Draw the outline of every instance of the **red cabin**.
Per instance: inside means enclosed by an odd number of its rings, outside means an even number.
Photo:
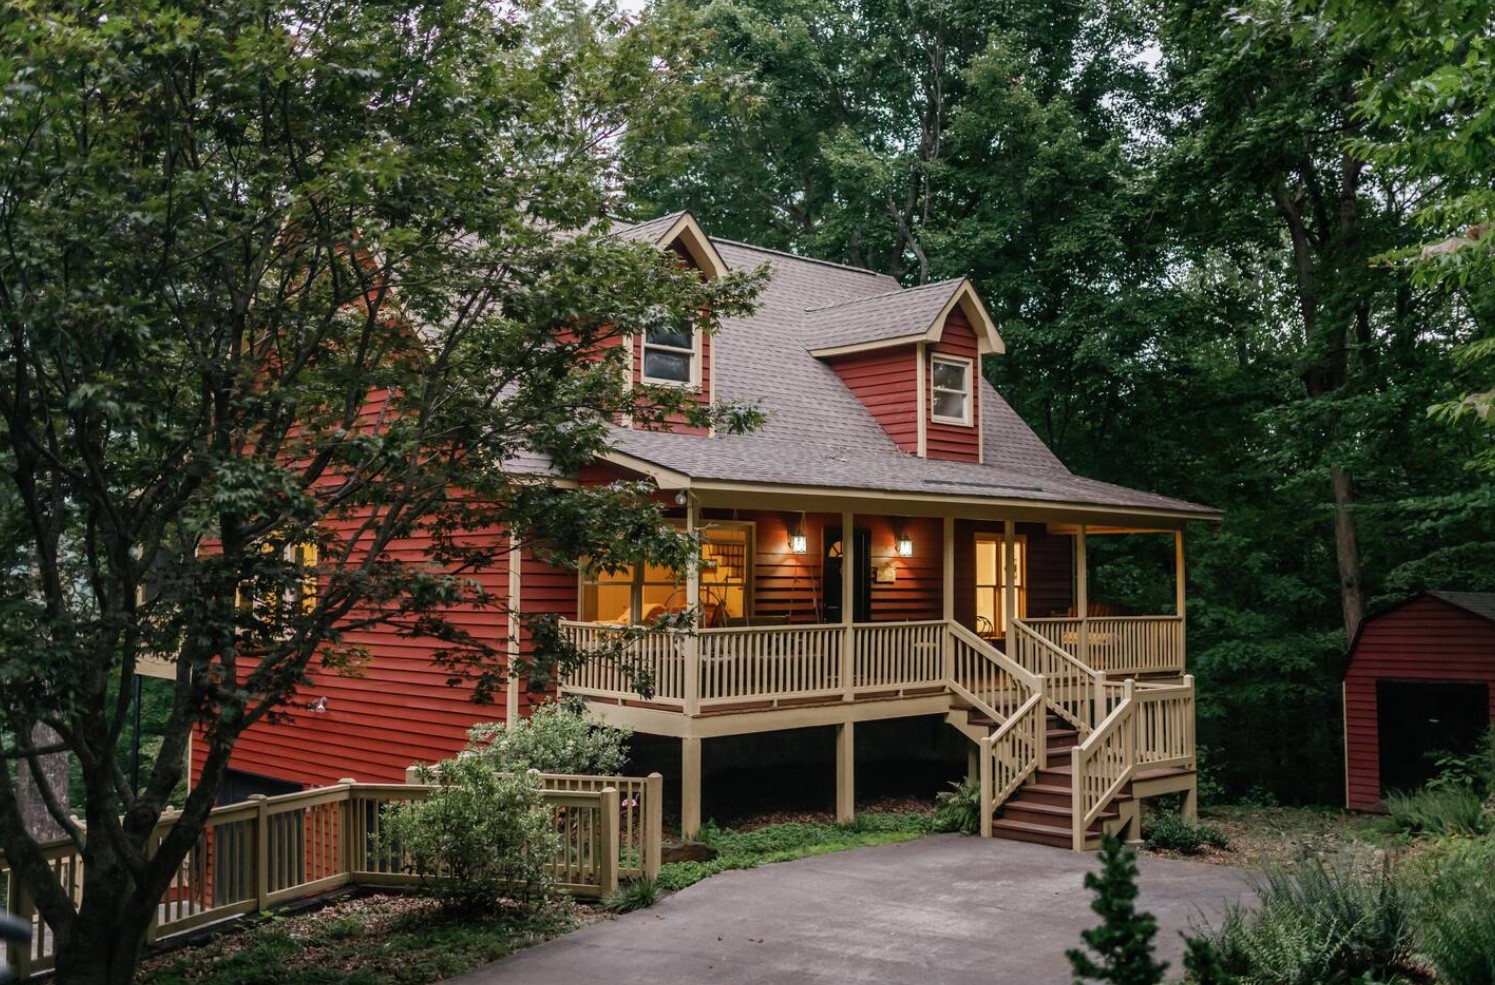
[[[1474,746],[1495,719],[1495,593],[1427,592],[1363,623],[1352,645],[1344,682],[1347,806],[1357,810],[1384,811],[1383,797],[1389,792],[1415,790],[1436,774],[1435,756],[1442,752],[1465,752]]]

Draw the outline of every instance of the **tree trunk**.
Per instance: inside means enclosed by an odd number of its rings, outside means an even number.
[[[49,841],[63,836],[64,830],[49,811],[32,770],[23,759],[18,763],[16,796],[18,805],[27,833],[37,841]],[[37,764],[45,782],[56,801],[65,812],[69,807],[68,774],[68,753],[60,752],[38,756]],[[57,744],[61,738],[49,726],[39,723],[32,728],[31,741],[33,748],[43,748]]]
[[[1330,469],[1333,499],[1334,528],[1336,555],[1340,579],[1340,591],[1346,638],[1353,639],[1363,618],[1364,608],[1364,588],[1355,520],[1353,515],[1354,495],[1352,477],[1336,465]]]

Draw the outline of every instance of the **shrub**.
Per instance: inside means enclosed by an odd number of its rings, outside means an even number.
[[[626,745],[632,734],[630,730],[591,721],[580,711],[568,708],[557,702],[549,702],[536,707],[531,716],[508,727],[501,723],[479,724],[470,731],[467,755],[481,759],[497,772],[515,773],[533,769],[545,773],[611,775],[621,773],[627,762]]]
[[[633,880],[623,883],[614,891],[604,896],[600,902],[603,908],[616,913],[624,913],[653,906],[657,902],[659,887],[655,880]]]
[[[1082,932],[1082,939],[1090,950],[1072,949],[1066,953],[1077,982],[1089,980],[1125,985],[1155,985],[1162,982],[1167,963],[1155,961],[1153,940],[1158,926],[1153,914],[1137,911],[1135,904],[1138,895],[1136,853],[1112,834],[1103,837],[1100,859],[1102,867],[1100,873],[1090,872],[1085,875],[1084,886],[1096,893],[1091,907],[1103,920],[1098,927]]]
[[[936,804],[932,824],[933,830],[939,832],[957,832],[969,835],[977,834],[980,829],[980,785],[977,779],[969,778],[963,781],[950,783],[953,789],[936,795]]]
[[[1178,814],[1171,812],[1161,812],[1150,817],[1145,833],[1145,847],[1153,851],[1169,851],[1187,855],[1199,854],[1206,846],[1224,850],[1230,844],[1223,831],[1209,824],[1190,822]]]
[[[544,804],[538,779],[532,773],[500,774],[475,757],[445,761],[438,771],[427,771],[426,776],[441,779],[425,800],[386,805],[383,814],[380,850],[403,859],[407,869],[421,876],[447,908],[469,912],[488,908],[503,900],[522,911],[530,912],[548,900],[554,885],[545,868],[558,847],[550,809]]]
[[[1459,985],[1495,985],[1495,839],[1449,839],[1436,845],[1431,853],[1418,861],[1411,877],[1416,901],[1416,939],[1419,953],[1436,971],[1438,981]]]
[[[1228,907],[1219,929],[1205,928],[1205,938],[1220,957],[1219,966],[1224,972],[1250,982],[1269,982],[1275,985],[1331,985],[1361,981],[1389,981],[1409,966],[1412,948],[1412,921],[1408,896],[1391,877],[1385,862],[1370,871],[1350,859],[1335,865],[1309,857],[1294,871],[1277,870],[1256,880],[1253,886],[1258,902],[1254,908],[1237,905]]]
[[[1415,834],[1448,835],[1474,835],[1488,833],[1491,829],[1491,818],[1483,799],[1475,790],[1463,785],[1427,786],[1427,788],[1412,794],[1389,793],[1385,801],[1390,818],[1398,830]]]
[[[1474,751],[1465,755],[1446,753],[1437,756],[1434,761],[1438,775],[1426,785],[1433,790],[1454,787],[1462,787],[1471,790],[1482,800],[1495,795],[1495,727],[1483,734]]]

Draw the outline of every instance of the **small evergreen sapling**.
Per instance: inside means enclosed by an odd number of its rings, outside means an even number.
[[[1067,953],[1077,985],[1085,981],[1108,982],[1118,985],[1160,985],[1168,963],[1155,961],[1153,942],[1159,925],[1151,913],[1137,912],[1135,902],[1138,894],[1135,852],[1109,833],[1103,839],[1100,857],[1102,865],[1100,873],[1086,873],[1084,885],[1096,894],[1091,908],[1103,919],[1098,927],[1082,932],[1082,939],[1089,949],[1071,949]]]

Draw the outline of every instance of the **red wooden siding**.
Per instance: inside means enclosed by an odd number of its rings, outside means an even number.
[[[402,782],[405,768],[415,762],[433,762],[456,752],[465,744],[466,732],[474,723],[504,719],[503,700],[485,706],[472,703],[470,687],[447,686],[448,673],[434,664],[432,657],[439,645],[431,640],[401,638],[393,628],[379,627],[346,634],[346,645],[363,647],[369,656],[352,676],[313,669],[295,702],[303,706],[325,696],[327,711],[320,713],[297,709],[283,722],[257,724],[245,733],[236,747],[230,765],[233,769],[309,785],[328,784],[344,777],[373,782]],[[450,620],[502,648],[508,632],[506,615],[501,609],[460,606],[449,613]],[[507,559],[501,556],[495,565],[470,576],[500,600],[508,593]],[[412,538],[395,546],[392,555],[423,564],[423,542]],[[200,755],[194,755],[194,775],[200,765]],[[500,531],[484,536],[505,537]]]
[[[899,449],[912,454],[918,454],[917,358],[915,346],[909,345],[846,355],[831,360],[830,365],[845,384],[885,430]]]
[[[928,352],[956,356],[970,360],[972,364],[972,426],[964,426],[940,423],[932,420],[933,394],[932,381],[926,377],[925,395],[926,407],[926,457],[933,459],[979,462],[981,457],[980,358],[974,329],[958,307],[948,315],[940,340],[928,346]],[[931,369],[926,365],[923,370],[927,375]]]
[[[1490,687],[1491,717],[1495,721],[1495,624],[1432,596],[1423,596],[1366,623],[1357,639],[1344,680],[1344,701],[1347,781],[1347,805],[1353,810],[1382,811],[1377,694],[1378,680],[1441,682],[1484,682]]]

